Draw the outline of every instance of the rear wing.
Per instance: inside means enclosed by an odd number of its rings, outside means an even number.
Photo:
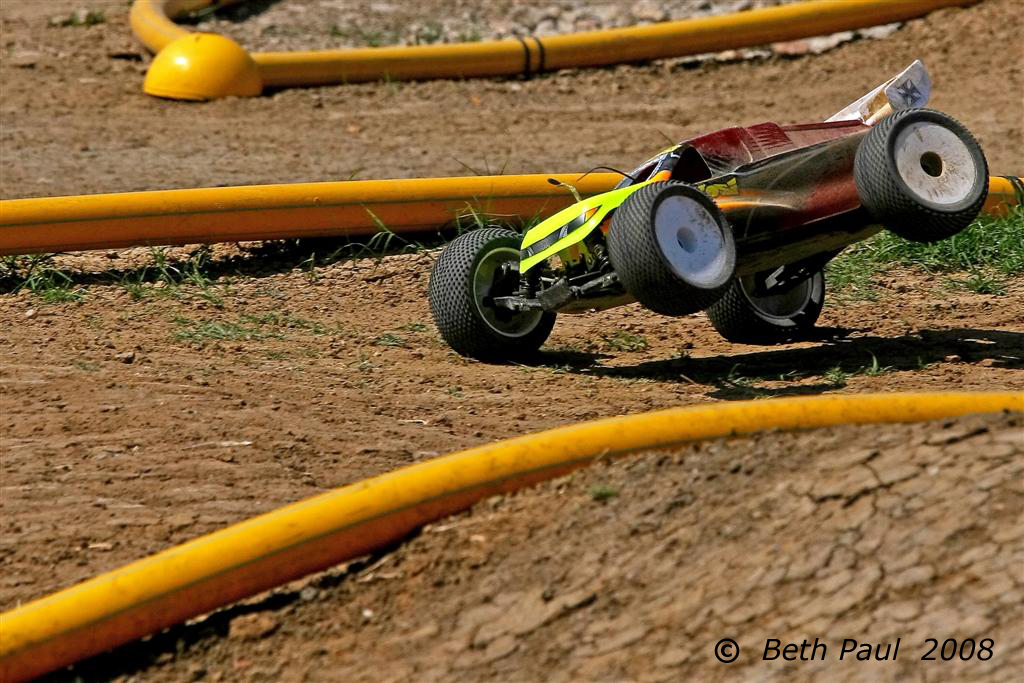
[[[923,107],[927,104],[931,93],[931,79],[924,65],[916,59],[910,66],[893,78],[880,85],[826,120],[826,122],[857,120],[872,126],[893,113],[902,109]]]

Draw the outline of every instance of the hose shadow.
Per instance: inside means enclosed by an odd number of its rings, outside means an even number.
[[[317,575],[300,588],[287,590],[277,589],[258,598],[223,608],[198,619],[175,625],[151,636],[133,641],[36,679],[40,683],[89,683],[124,679],[133,680],[154,665],[166,664],[190,650],[206,650],[212,643],[230,637],[232,620],[248,614],[281,612],[311,599],[320,600],[324,594],[336,589],[355,579],[401,545],[417,535],[418,529],[407,537],[369,555],[331,569]],[[205,675],[195,679],[205,679]]]
[[[315,273],[316,269],[347,261],[371,259],[379,260],[389,256],[428,251],[444,245],[450,240],[440,233],[424,233],[404,236],[384,233],[363,237],[333,237],[280,240],[243,244],[231,253],[219,253],[208,245],[181,248],[171,247],[153,247],[143,264],[124,267],[113,261],[103,269],[82,269],[59,260],[57,254],[3,257],[0,261],[0,294],[9,294],[41,282],[66,288],[95,285],[139,284],[163,281],[168,284],[181,284],[187,280],[213,283],[221,279],[236,276],[258,278],[300,270]]]

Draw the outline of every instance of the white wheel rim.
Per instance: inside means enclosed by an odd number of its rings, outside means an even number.
[[[654,231],[658,246],[670,268],[677,277],[698,287],[710,289],[724,284],[730,278],[728,253],[722,229],[714,215],[697,200],[687,196],[671,195],[659,203],[654,216]]]
[[[939,124],[921,121],[909,124],[899,132],[895,142],[895,162],[898,173],[905,184],[918,198],[938,207],[953,207],[964,203],[976,187],[978,178],[978,165],[968,146],[953,131]]]

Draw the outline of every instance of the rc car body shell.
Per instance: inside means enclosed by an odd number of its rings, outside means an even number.
[[[674,180],[690,183],[713,198],[732,226],[737,248],[737,273],[742,274],[799,261],[815,254],[835,251],[878,231],[862,209],[852,171],[857,148],[872,125],[901,109],[923,107],[931,96],[931,81],[923,64],[916,60],[907,69],[864,95],[822,123],[784,126],[769,122],[747,127],[730,127],[682,142],[659,153],[631,172],[615,190],[580,201],[540,223],[523,236],[519,267],[522,274],[557,254],[571,262],[579,257],[571,250],[585,250],[583,240],[601,225],[607,226],[612,213],[634,192],[652,182]]]
[[[807,238],[818,233],[826,249],[840,248],[845,238],[833,235],[837,218],[861,208],[852,174],[857,147],[870,127],[858,120],[783,127],[774,123],[728,128],[683,142],[658,154],[633,171],[616,189],[584,200],[548,218],[527,232],[522,241],[520,271],[525,272],[544,260],[577,245],[608,218],[634,191],[655,181],[676,180],[691,183],[714,199],[732,226],[740,256],[739,271],[796,261],[806,255],[800,245]],[[775,252],[772,265],[753,255],[768,251]],[[852,233],[846,243],[863,238],[863,230]],[[787,254],[786,245],[794,247]]]

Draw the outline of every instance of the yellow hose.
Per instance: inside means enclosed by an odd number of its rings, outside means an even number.
[[[573,67],[591,67],[724,50],[801,38],[913,18],[944,7],[974,4],[977,0],[808,0],[798,3],[725,15],[632,27],[526,39],[440,45],[313,51],[252,53],[252,58],[264,86],[318,85],[388,79],[393,80],[506,76]],[[196,88],[185,93],[173,83],[181,77],[181,64],[195,55],[198,71],[209,71],[210,60],[198,54],[207,44],[194,42],[175,47],[174,59],[156,59],[146,80],[147,93],[189,99],[207,99],[240,92],[231,91],[220,79],[203,88],[198,77],[190,82]],[[184,34],[168,17],[214,3],[209,0],[136,0],[131,15],[132,30],[141,42],[158,53]],[[222,48],[210,43],[209,47],[219,56]]]
[[[0,681],[23,681],[270,588],[393,543],[425,523],[465,509],[482,499],[567,473],[598,457],[666,447],[688,441],[749,433],[770,428],[804,429],[846,424],[923,421],[975,413],[1024,410],[1024,392],[1005,393],[942,393],[843,395],[723,403],[682,408],[583,423],[461,451],[328,492],[188,542],[0,615]]]
[[[245,0],[134,0],[129,15],[130,26],[136,38],[153,53],[158,52],[176,39],[189,35],[189,31],[174,23],[171,19],[203,9],[237,4]]]
[[[385,226],[396,233],[435,229],[473,212],[490,217],[545,217],[575,201],[568,190],[548,183],[546,175],[526,175],[340,182],[193,189],[0,201],[0,254],[50,252],[135,246],[371,234]],[[588,196],[610,189],[621,177],[615,174],[595,173],[580,180],[579,174],[552,176],[577,187],[580,193]]]
[[[534,175],[363,181],[213,188],[7,200],[0,201],[0,255],[160,245],[374,234],[384,226],[397,234],[436,229],[473,212],[488,218],[518,218],[526,220],[549,216],[574,201],[567,190],[547,183],[548,175]],[[985,213],[1005,216],[1010,206],[1020,205],[1024,200],[1011,181],[1021,182],[1015,177],[992,177]],[[552,176],[575,186],[583,197],[608,191],[622,178],[612,173],[592,173],[581,179],[579,174],[563,174]]]

